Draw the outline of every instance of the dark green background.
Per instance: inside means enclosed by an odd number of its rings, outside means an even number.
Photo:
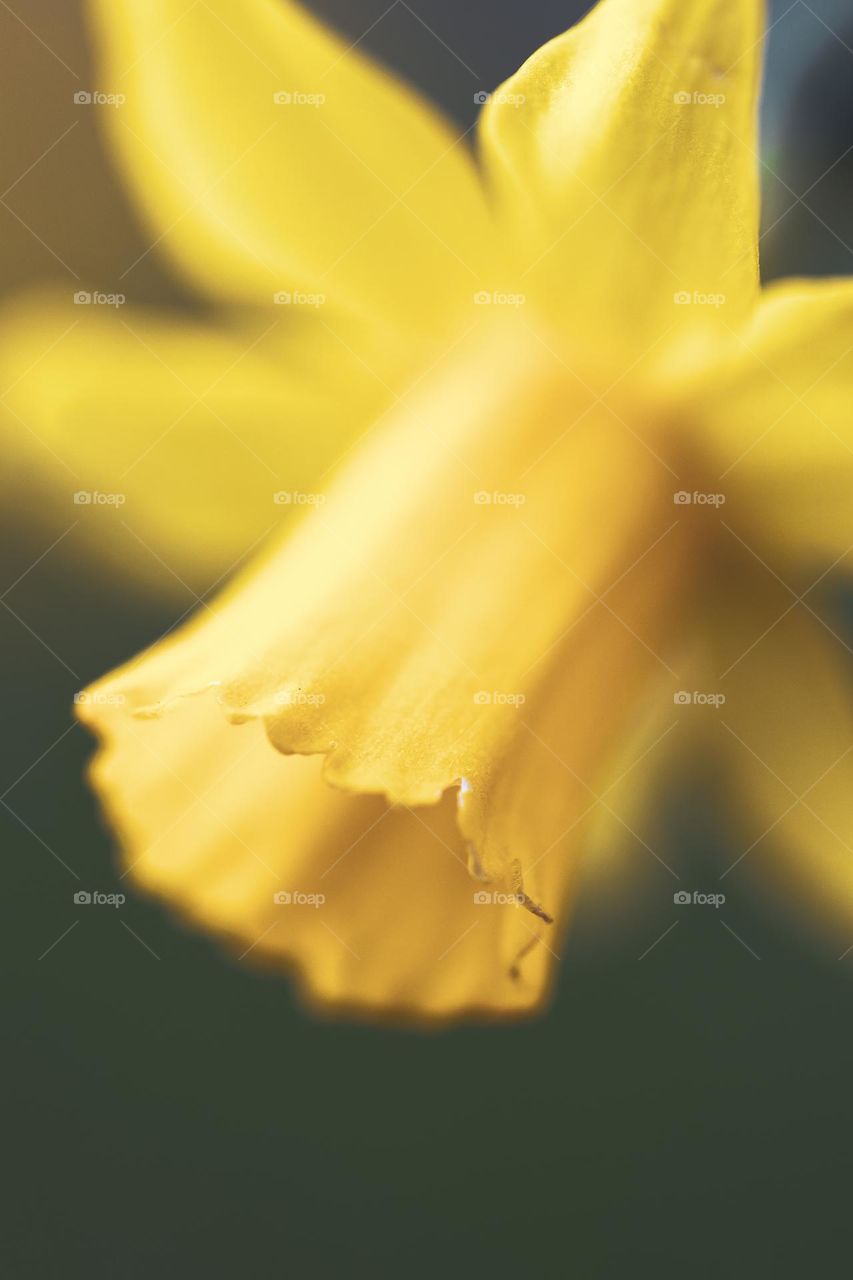
[[[11,1277],[310,1276],[562,1275],[579,1278],[849,1276],[850,1081],[853,1064],[852,960],[821,959],[752,896],[731,891],[725,918],[750,950],[721,928],[714,912],[695,912],[640,961],[638,957],[675,919],[668,878],[602,942],[600,909],[583,906],[566,950],[555,1006],[539,1022],[507,1028],[468,1028],[432,1035],[321,1023],[302,1012],[285,983],[235,967],[207,938],[186,933],[156,906],[134,899],[120,912],[74,913],[74,881],[47,846],[104,892],[118,887],[110,846],[81,778],[91,744],[78,726],[61,739],[74,691],[161,633],[189,602],[139,599],[128,585],[98,577],[70,548],[50,555],[15,586],[0,617],[10,680],[3,696],[3,808],[6,1091],[5,1273]],[[853,24],[838,3],[776,7],[765,118],[768,225],[791,207],[764,245],[766,273],[850,272],[851,158],[797,200],[853,142]],[[380,22],[364,42],[469,123],[475,89],[490,87],[583,8],[569,3],[410,0],[411,6],[473,70],[473,75],[402,5]],[[108,287],[145,242],[94,133],[77,130],[73,149],[50,156],[8,199],[39,235]],[[5,187],[49,144],[73,83],[63,68],[5,8],[2,12]],[[673,785],[660,817],[661,842],[700,885],[714,886],[730,837],[717,827],[713,784]],[[77,2],[9,0],[71,67],[85,67],[88,52]],[[2,277],[7,290],[63,273],[30,232],[3,211]],[[27,569],[41,549],[30,530],[5,528],[1,591]],[[355,39],[388,3],[317,1]],[[178,297],[167,267],[151,258],[137,279],[134,296],[165,301]],[[80,922],[43,960],[37,958],[76,920]],[[62,655],[68,671],[31,632]]]

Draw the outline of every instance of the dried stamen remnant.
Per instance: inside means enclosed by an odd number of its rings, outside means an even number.
[[[523,906],[538,918],[548,924],[553,923],[553,919],[542,906],[531,899],[524,890],[522,868],[519,860],[515,858],[510,867],[510,872],[512,879],[513,891],[519,904]]]
[[[524,893],[519,894],[520,904],[534,915],[545,923],[549,925],[553,923],[553,917],[549,915],[541,905],[535,902]]]
[[[511,864],[511,872],[514,890],[519,904],[544,923],[549,925],[553,924],[553,918],[546,912],[544,908],[529,897],[524,890],[521,866],[520,861],[516,860]],[[509,970],[509,976],[514,981],[521,980],[521,963],[524,959],[542,940],[541,935],[537,934],[531,934],[531,938],[520,950]]]
[[[512,981],[519,981],[521,978],[521,963],[526,957],[541,941],[540,935],[532,935],[530,939],[521,949],[509,969],[509,976]]]

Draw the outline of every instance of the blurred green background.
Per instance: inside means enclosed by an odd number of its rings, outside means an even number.
[[[506,1028],[465,1028],[433,1035],[322,1023],[303,1013],[286,983],[235,967],[208,938],[186,933],[158,906],[134,898],[121,913],[97,912],[75,925],[70,867],[106,893],[119,889],[111,848],[81,777],[92,744],[68,716],[74,691],[163,632],[191,601],[139,596],[131,585],[96,574],[70,541],[31,567],[42,547],[21,527],[4,530],[0,624],[7,653],[0,822],[4,836],[5,1060],[9,1068],[4,1247],[9,1277],[298,1276],[474,1274],[742,1278],[849,1274],[850,1077],[853,1066],[853,953],[840,961],[820,956],[757,900],[729,881],[725,931],[710,911],[675,928],[670,881],[651,866],[643,905],[613,904],[620,929],[605,929],[606,904],[582,902],[553,1007],[539,1022]],[[67,268],[108,291],[149,242],[111,171],[92,113],[71,117],[71,94],[95,79],[80,0],[12,0],[0,6],[3,118],[0,282],[6,296],[42,280],[72,287]],[[847,0],[774,5],[765,104],[765,275],[850,273],[853,193],[853,21]],[[418,84],[464,126],[475,117],[474,92],[492,88],[545,39],[561,31],[587,7],[562,0],[499,4],[486,0],[317,0],[312,7]],[[694,884],[714,888],[730,838],[717,821],[713,779],[672,786],[654,843],[688,866]],[[167,264],[148,253],[134,273],[134,300],[180,304],[183,299]]]

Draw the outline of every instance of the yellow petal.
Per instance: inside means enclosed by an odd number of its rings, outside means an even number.
[[[675,530],[667,534],[662,523],[644,546],[638,544],[653,525],[637,526],[630,543],[634,550],[617,570],[611,561],[611,580],[598,603],[588,596],[589,611],[571,619],[565,638],[538,665],[548,672],[522,709],[517,730],[473,777],[460,800],[460,826],[475,850],[482,851],[483,869],[492,874],[518,864],[527,896],[550,912],[563,913],[567,870],[573,886],[583,857],[593,844],[593,823],[607,815],[643,858],[651,855],[631,821],[626,825],[621,812],[627,798],[609,794],[626,771],[630,771],[645,753],[654,751],[662,730],[651,732],[644,718],[649,703],[672,707],[672,682],[677,680],[671,652],[680,643],[676,599],[681,570],[681,544]],[[629,564],[650,547],[641,565],[629,571]],[[548,931],[539,929],[540,937],[548,943]]]
[[[666,621],[681,608],[674,585],[680,547],[667,468],[618,414],[606,414],[563,366],[520,326],[486,328],[368,442],[341,476],[328,501],[284,546],[187,629],[91,691],[97,701],[116,697],[136,716],[154,717],[211,688],[232,721],[263,718],[273,743],[285,752],[326,753],[325,778],[345,790],[380,793],[408,805],[435,804],[449,787],[461,788],[461,828],[472,845],[472,868],[505,891],[524,894],[542,946],[548,928],[540,912],[561,916],[576,860],[581,820],[595,804],[606,763],[632,719],[637,695],[673,673],[658,648]]]
[[[483,114],[481,136],[486,159],[511,227],[521,226],[520,263],[528,292],[541,294],[578,343],[648,345],[668,332],[719,321],[719,312],[731,323],[751,306],[757,286],[758,183],[756,118],[763,7],[758,0],[602,0],[578,26],[541,48],[492,98]]]
[[[208,587],[263,537],[321,492],[335,459],[367,425],[389,393],[319,322],[303,317],[298,325],[238,333],[135,308],[72,304],[68,300],[36,298],[9,308],[0,320],[0,381],[7,503],[28,524],[43,522],[58,534],[74,523],[92,550],[158,581],[161,587]]]
[[[488,233],[485,208],[474,166],[463,142],[406,89],[333,36],[291,0],[219,0],[187,5],[181,0],[91,0],[103,51],[102,80],[127,101],[108,116],[113,142],[149,220],[158,248],[170,251],[202,291],[265,306],[279,290],[325,296],[329,305],[369,317],[397,341],[401,322],[410,336],[442,323],[445,306],[456,293],[469,300],[482,281]]]
[[[739,606],[716,623],[718,687],[726,696],[714,734],[725,766],[723,791],[737,802],[732,812],[743,839],[722,869],[721,889],[732,899],[747,889],[783,906],[790,918],[815,931],[838,952],[853,943],[853,808],[850,801],[853,778],[853,709],[848,672],[850,652],[839,621],[832,616],[827,599],[799,604],[764,570],[743,558],[739,567],[727,569],[728,581],[737,585]]]
[[[779,546],[786,562],[815,565],[813,577],[853,545],[853,425],[850,408],[853,383],[853,282],[844,279],[817,282],[790,281],[770,287],[750,324],[730,337],[729,355],[722,368],[714,368],[689,393],[698,409],[700,441],[709,454],[716,485],[727,497],[727,519],[749,541],[753,541],[766,556]]]
[[[125,868],[137,885],[159,896],[197,924],[224,936],[236,956],[269,965],[295,967],[311,1000],[325,1008],[413,1019],[446,1019],[466,1013],[509,1014],[537,1007],[546,993],[554,952],[540,946],[517,972],[512,963],[534,934],[535,917],[508,901],[496,901],[469,877],[450,797],[438,808],[418,812],[391,808],[376,797],[349,797],[326,786],[317,759],[286,759],[271,749],[259,723],[232,728],[211,698],[186,699],[169,717],[139,722],[123,714],[118,705],[94,701],[77,705],[81,715],[100,725],[106,742],[93,767],[93,782],[105,800],[109,818],[122,837]]]

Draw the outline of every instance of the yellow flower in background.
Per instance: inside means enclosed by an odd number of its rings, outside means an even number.
[[[101,340],[127,399],[136,453],[172,376],[194,397],[160,491],[140,488],[139,510],[167,561],[213,564],[244,553],[253,518],[250,491],[229,513],[229,466],[211,445],[207,383],[229,389],[214,408],[221,426],[260,455],[277,448],[293,479],[279,499],[306,514],[296,528],[178,633],[88,691],[78,710],[103,740],[92,776],[136,880],[256,959],[296,965],[309,995],[324,1006],[436,1019],[535,1010],[544,1000],[597,812],[631,827],[615,798],[638,768],[661,758],[678,724],[715,739],[757,831],[748,865],[769,862],[769,878],[850,920],[849,712],[835,632],[811,593],[849,553],[853,287],[845,282],[758,287],[756,113],[763,12],[759,0],[604,0],[578,27],[544,47],[484,105],[477,158],[426,107],[288,2],[220,0],[187,8],[173,0],[94,0],[105,81],[127,101],[111,118],[112,142],[157,239],[208,302],[221,328],[140,330],[164,371],[152,386],[131,354],[139,337],[105,321]],[[90,409],[74,449],[111,486],[101,421]],[[84,354],[59,342],[61,383],[78,378],[90,406],[99,395]],[[23,391],[20,413],[68,429],[48,390],[43,414]],[[199,518],[221,504],[225,524]]]
[[[134,306],[129,297],[118,306],[94,301],[69,302],[68,298],[40,291],[12,303],[0,317],[0,377],[7,391],[2,404],[6,466],[0,484],[8,508],[14,509],[26,493],[26,524],[45,523],[49,537],[59,512],[66,530],[70,511],[86,551],[110,569],[151,589],[204,592],[291,512],[273,498],[286,487],[301,491],[316,488],[355,423],[365,428],[384,403],[384,388],[365,377],[363,365],[334,342],[334,363],[328,357],[331,337],[312,316],[296,327],[223,309],[214,316],[192,320],[176,312]],[[104,512],[116,513],[105,538]]]

